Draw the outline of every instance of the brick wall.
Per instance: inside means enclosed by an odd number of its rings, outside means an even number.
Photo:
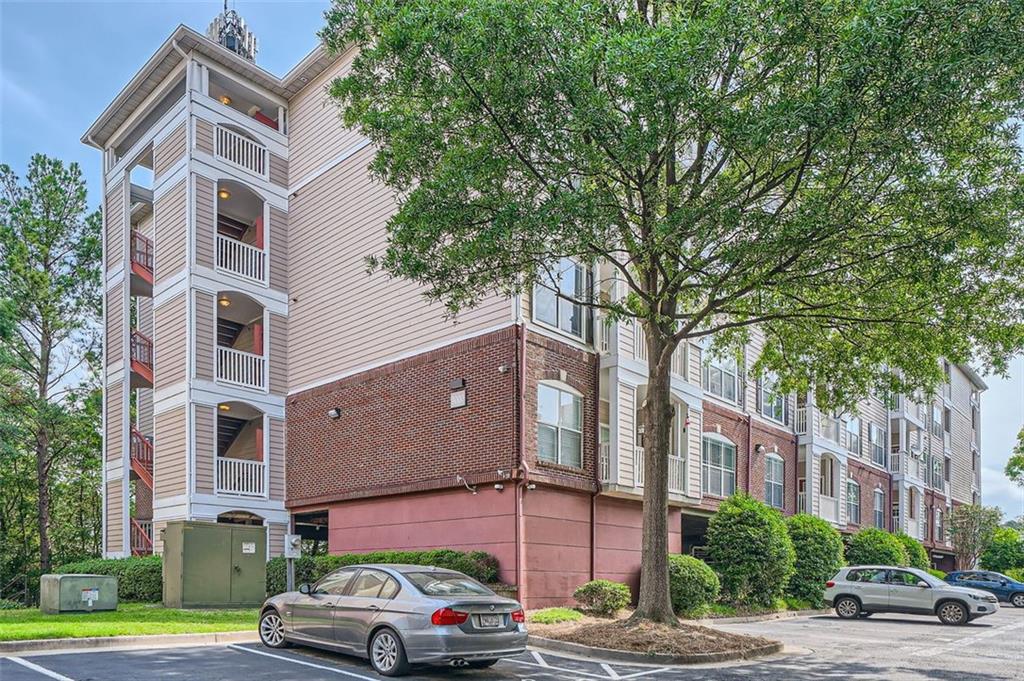
[[[874,493],[876,489],[881,489],[885,494],[883,509],[887,529],[891,521],[889,517],[891,513],[890,480],[888,473],[881,469],[862,463],[852,458],[848,460],[848,477],[860,485],[860,497],[861,519],[860,524],[848,523],[846,532],[855,532],[863,528],[874,527]]]

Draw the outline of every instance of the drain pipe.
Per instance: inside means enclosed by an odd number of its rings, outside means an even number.
[[[526,590],[523,576],[525,572],[523,542],[525,533],[523,507],[524,494],[530,483],[530,470],[526,455],[525,444],[526,428],[525,424],[526,408],[525,394],[526,388],[525,368],[526,364],[526,330],[521,318],[516,326],[516,364],[517,398],[516,412],[517,418],[517,443],[516,448],[517,464],[521,473],[516,487],[515,508],[515,569],[518,601],[525,602]]]

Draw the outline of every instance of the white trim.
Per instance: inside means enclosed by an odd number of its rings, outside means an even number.
[[[705,438],[727,444],[735,448],[737,447],[737,443],[722,435],[713,431],[703,431],[701,434],[702,440]]]
[[[139,138],[136,142],[117,162],[107,173],[108,180],[126,171],[128,167],[136,163],[147,146],[153,145],[153,140],[166,128],[173,130],[179,122],[179,117],[184,121],[187,116],[187,97],[183,95],[179,100],[172,105],[160,120],[146,133]],[[107,147],[112,150],[117,146],[117,142],[109,143]]]
[[[278,290],[266,288],[252,281],[233,276],[220,270],[216,270],[203,266],[194,266],[192,277],[192,289],[215,295],[224,291],[232,291],[244,294],[254,299],[270,312],[283,316],[288,316],[288,295]]]
[[[188,266],[167,277],[158,284],[154,284],[153,296],[152,297],[154,309],[164,304],[178,296],[188,291]]]
[[[260,195],[262,200],[287,213],[288,207],[286,189],[277,185],[273,184],[257,175],[221,160],[197,148],[192,154],[191,159],[193,172],[209,179],[215,183],[223,179],[231,180],[245,185],[249,189]]]
[[[273,395],[228,384],[223,384],[200,379],[195,379],[192,384],[189,392],[190,402],[206,405],[216,405],[224,401],[236,401],[245,403],[273,417],[285,419],[285,397],[280,395]]]
[[[251,135],[270,152],[287,159],[288,155],[288,138],[277,130],[228,106],[207,95],[193,90],[191,100],[198,108],[193,115],[217,126],[226,124],[239,127]]]
[[[162,387],[159,391],[153,390],[153,402],[154,416],[161,413],[185,406],[187,402],[187,393],[188,381],[182,381],[171,386]]]
[[[538,380],[538,385],[546,385],[559,390],[570,393],[579,398],[584,399],[584,394],[569,384],[557,379],[544,379],[539,381]]]
[[[317,167],[300,180],[292,184],[288,188],[288,193],[289,197],[296,195],[301,189],[344,162],[367,146],[371,143],[368,138],[364,138],[348,147],[338,155]]]

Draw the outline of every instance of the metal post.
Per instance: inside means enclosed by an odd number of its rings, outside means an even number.
[[[286,560],[286,591],[291,592],[295,590],[295,586],[294,581],[295,581],[294,558],[288,557]]]

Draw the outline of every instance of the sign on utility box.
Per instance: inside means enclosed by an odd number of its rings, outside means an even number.
[[[40,610],[47,614],[55,614],[65,612],[95,611],[117,610],[117,576],[78,574],[46,574],[41,576],[40,587]]]
[[[266,571],[267,537],[265,527],[234,524],[191,521],[174,521],[168,523],[163,533],[163,603],[165,607],[179,608],[218,607],[251,607],[261,605],[266,596]]]

